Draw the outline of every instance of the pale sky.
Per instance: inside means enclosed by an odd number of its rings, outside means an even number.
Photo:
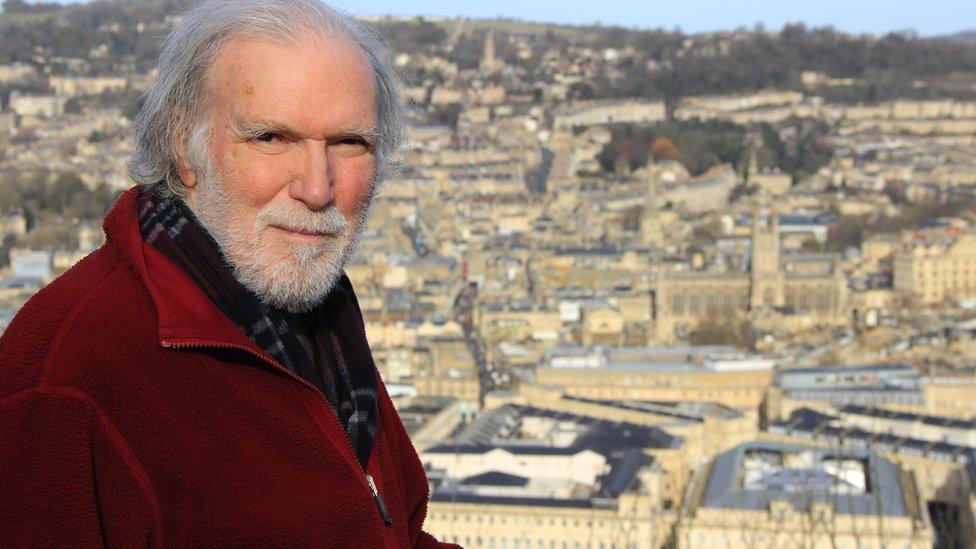
[[[587,24],[595,22],[631,27],[672,29],[676,27],[687,33],[717,30],[731,30],[740,26],[751,27],[759,21],[770,30],[779,29],[784,23],[802,22],[809,26],[833,26],[845,32],[883,34],[891,31],[913,30],[924,36],[950,34],[963,30],[976,29],[976,0],[680,0],[602,0],[495,0],[484,2],[449,0],[333,0],[333,4],[355,14],[402,14],[451,16],[466,15],[471,17],[488,18],[503,16],[532,21],[579,24]]]
[[[787,23],[801,22],[810,27],[832,26],[842,31],[857,34],[863,33],[882,34],[892,31],[912,30],[923,36],[943,35],[976,29],[976,0],[652,0],[493,0],[487,1],[455,0],[326,0],[331,4],[357,15],[393,14],[397,15],[466,16],[480,18],[508,17],[530,21],[569,24],[591,24],[599,21],[606,25],[620,25],[625,27],[679,29],[687,33],[733,29],[761,23],[769,30],[777,30]],[[76,2],[80,0],[60,0],[64,2]]]

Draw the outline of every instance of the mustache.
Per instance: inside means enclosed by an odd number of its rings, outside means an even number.
[[[287,204],[271,203],[260,210],[254,222],[256,231],[271,226],[276,226],[304,232],[336,236],[346,233],[349,229],[349,223],[345,216],[334,207],[316,211],[311,211],[305,208],[293,207]]]

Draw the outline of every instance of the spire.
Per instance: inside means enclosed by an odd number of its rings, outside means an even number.
[[[480,66],[481,71],[485,73],[492,73],[497,72],[499,68],[499,64],[496,58],[494,35],[492,30],[488,30],[485,40],[482,60]]]
[[[762,199],[754,212],[751,243],[751,289],[750,302],[753,309],[782,307],[785,303],[785,290],[782,270],[780,264],[780,246],[778,213],[775,208],[770,206],[768,201]]]
[[[747,184],[753,185],[755,176],[758,172],[757,148],[753,142],[750,154],[750,159],[747,170],[746,179]]]
[[[647,185],[641,220],[641,234],[644,245],[654,248],[659,248],[663,246],[663,230],[660,217],[658,170],[654,166],[650,166],[648,170],[650,173],[647,181]]]
[[[754,136],[749,139],[749,154],[750,154],[748,166],[746,172],[745,182],[747,186],[755,186],[755,176],[759,173],[758,162],[758,150],[761,146],[762,140],[762,136]]]

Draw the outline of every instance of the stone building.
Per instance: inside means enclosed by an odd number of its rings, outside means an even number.
[[[792,178],[791,174],[783,172],[778,168],[766,168],[760,169],[758,165],[757,154],[757,147],[753,146],[750,155],[750,160],[746,174],[746,184],[751,187],[761,189],[773,196],[776,196],[788,193],[792,186]]]
[[[682,440],[656,428],[525,406],[505,405],[483,413],[456,437],[426,449],[420,454],[432,485],[425,529],[445,541],[458,543],[466,547],[524,548],[551,547],[609,547],[648,548],[664,546],[673,513],[661,510],[660,468],[648,452],[656,448],[680,447]]]
[[[897,412],[869,406],[842,405],[825,414],[806,407],[794,410],[787,419],[769,425],[767,436],[787,442],[801,441],[831,449],[843,448],[869,450],[896,463],[911,474],[919,495],[928,511],[938,547],[972,547],[976,541],[976,515],[973,508],[976,465],[976,452],[972,438],[976,432],[972,421],[908,412]]]
[[[13,112],[22,117],[28,117],[51,118],[63,114],[66,98],[53,95],[37,95],[21,94],[17,92],[12,92],[9,99],[9,109]]]
[[[739,181],[730,164],[717,165],[694,177],[678,161],[665,161],[650,164],[636,171],[634,177],[646,183],[645,200],[642,221],[642,231],[646,236],[653,233],[655,224],[659,224],[662,209],[671,209],[688,213],[700,213],[722,209],[728,205],[730,195]]]
[[[93,77],[83,76],[51,76],[49,80],[50,86],[57,96],[72,97],[86,95],[96,95],[108,92],[115,93],[125,91],[129,84],[128,78],[121,76],[97,76]]]
[[[561,110],[556,113],[553,128],[557,130],[568,130],[578,126],[583,127],[616,123],[650,123],[664,121],[666,117],[666,109],[663,101],[641,101],[630,99],[628,100],[583,102]]]
[[[636,400],[666,402],[709,402],[740,409],[755,408],[761,402],[773,376],[773,361],[755,360],[750,357],[727,356],[731,349],[724,347],[708,347],[616,348],[556,347],[548,350],[543,364],[535,372],[535,382],[540,385],[558,387],[568,395],[585,398],[607,400]]]
[[[749,442],[719,456],[692,481],[692,495],[686,502],[676,529],[676,547],[680,549],[704,548],[789,547],[825,548],[834,547],[901,547],[917,549],[932,547],[934,535],[913,480],[895,464],[869,451],[826,449],[822,447],[774,442]]]
[[[961,233],[958,229],[950,228],[935,234],[919,234],[904,242],[895,255],[894,266],[894,288],[908,302],[918,305],[935,305],[950,299],[960,299],[976,297],[976,237],[968,233]]]
[[[749,271],[724,270],[705,270],[663,271],[659,274],[654,299],[656,337],[662,341],[673,341],[677,330],[691,330],[703,320],[744,318],[752,312],[777,312],[790,319],[802,319],[813,325],[843,325],[849,317],[846,278],[831,256],[800,254],[783,255],[781,251],[779,216],[770,210],[760,210],[753,216]]]
[[[896,364],[874,364],[861,366],[823,366],[784,369],[777,373],[763,403],[763,412],[766,420],[779,420],[789,416],[795,409],[806,408],[826,412],[845,405],[855,405],[879,407],[892,410],[924,410],[925,403],[924,384],[918,370],[908,365]]]

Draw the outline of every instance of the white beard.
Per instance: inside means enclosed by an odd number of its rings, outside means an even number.
[[[192,211],[218,244],[222,255],[232,269],[236,279],[265,304],[294,313],[302,313],[313,309],[322,302],[339,281],[346,263],[356,248],[365,224],[372,194],[364,195],[359,217],[353,224],[334,206],[314,212],[297,203],[270,202],[260,209],[248,232],[245,210],[223,186],[210,159],[198,171],[197,195],[192,206]],[[299,243],[286,241],[272,225],[282,226],[329,235],[322,243]]]

